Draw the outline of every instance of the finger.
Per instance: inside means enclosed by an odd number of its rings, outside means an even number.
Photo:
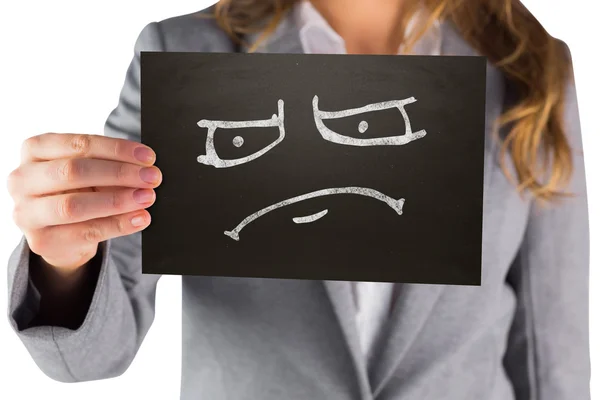
[[[152,165],[156,159],[156,155],[152,149],[140,143],[123,139],[97,135],[73,134],[48,133],[29,138],[23,142],[21,155],[22,163],[37,161],[44,161],[65,158],[94,158],[124,162],[142,165]]]
[[[71,224],[94,219],[117,215],[149,207],[155,202],[155,192],[151,189],[141,189],[119,188],[109,192],[77,192],[41,197],[30,197],[20,202],[15,213],[15,221],[20,228],[30,230],[40,229],[49,226]]]
[[[94,248],[97,243],[122,236],[133,234],[144,229],[150,224],[151,218],[147,210],[140,210],[119,215],[101,218],[73,224],[48,227],[27,234],[29,247],[35,253],[41,255],[52,265],[51,259],[60,260],[61,265],[69,263],[66,259],[72,256],[74,260],[78,258],[85,258],[90,249]]]
[[[58,192],[97,186],[115,186],[141,188],[153,188],[159,185],[162,179],[162,174],[158,168],[154,166],[144,167],[128,163],[114,161],[81,158],[77,159],[61,159],[20,165],[18,175],[22,178],[13,180],[12,192],[24,195],[44,195]]]

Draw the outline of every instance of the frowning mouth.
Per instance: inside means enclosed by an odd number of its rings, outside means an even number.
[[[390,197],[376,190],[363,187],[341,187],[337,188],[332,188],[324,189],[308,193],[284,200],[262,209],[248,216],[239,223],[235,228],[230,231],[225,231],[224,234],[237,241],[240,240],[239,235],[242,229],[247,225],[264,215],[274,210],[309,199],[325,196],[343,194],[349,194],[365,196],[378,200],[385,203],[397,213],[397,215],[402,215],[402,210],[405,200],[404,198],[396,199]],[[309,216],[292,218],[296,224],[314,222],[327,214],[328,210],[324,210],[315,214]]]

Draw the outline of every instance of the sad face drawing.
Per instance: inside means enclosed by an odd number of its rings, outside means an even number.
[[[319,133],[325,141],[344,146],[368,147],[375,146],[402,146],[426,136],[426,130],[413,132],[408,115],[404,107],[417,101],[414,97],[368,104],[361,107],[335,111],[324,111],[319,109],[319,97],[315,95],[312,101],[313,114],[316,127]],[[243,121],[200,120],[197,125],[208,130],[205,147],[205,154],[197,157],[199,163],[217,168],[231,168],[251,162],[266,154],[285,139],[284,101],[280,99],[277,103],[277,113],[268,119]],[[364,114],[370,112],[392,109],[399,109],[404,120],[405,126],[405,132],[401,134],[394,133],[385,137],[367,138],[357,138],[340,134],[326,127],[323,121]],[[337,195],[355,195],[364,196],[387,204],[397,216],[402,215],[405,198],[395,199],[379,191],[375,188],[354,186],[324,188],[295,196],[264,207],[245,217],[240,217],[241,221],[230,230],[225,230],[224,234],[236,241],[240,241],[240,232],[248,225],[271,211],[317,197]],[[263,128],[276,127],[280,130],[278,137],[271,143],[259,150],[247,156],[235,159],[221,159],[217,153],[214,142],[217,129]],[[293,218],[293,222],[297,224],[311,223],[323,218],[328,212],[328,208],[311,215]],[[357,131],[362,134],[367,132],[369,126],[367,121],[363,120],[358,124]],[[231,143],[236,147],[244,146],[244,140],[242,136],[235,136]]]
[[[487,151],[486,98],[487,60],[483,57],[298,54],[153,52],[145,54],[141,125],[143,143],[157,151],[157,164],[164,177],[151,211],[153,224],[143,231],[144,272],[151,273],[227,277],[421,283],[479,284],[481,275],[484,169]],[[248,284],[254,288],[248,299],[262,295],[261,285]]]

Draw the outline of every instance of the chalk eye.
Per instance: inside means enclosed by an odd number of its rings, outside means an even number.
[[[315,95],[312,102],[313,108],[313,113],[316,126],[319,132],[324,139],[330,142],[343,145],[357,146],[403,145],[426,136],[426,130],[420,130],[414,133],[404,106],[416,102],[414,97],[401,100],[395,100],[369,104],[362,107],[336,111],[323,111],[319,109],[319,97]],[[370,112],[397,108],[401,113],[404,119],[405,125],[405,130],[403,134],[372,138],[357,138],[340,134],[326,127],[322,120],[338,119]],[[365,133],[369,127],[367,121],[363,120],[358,125],[359,134]]]
[[[243,137],[239,136],[237,136],[233,138],[232,143],[235,147],[239,148],[240,147],[244,144],[244,140]]]
[[[259,158],[273,148],[283,140],[285,136],[284,121],[284,104],[283,100],[278,100],[278,114],[274,114],[270,119],[261,120],[239,121],[202,120],[197,123],[199,127],[208,129],[205,146],[206,150],[206,154],[197,157],[197,161],[202,164],[214,166],[216,168],[227,168],[243,164]],[[256,128],[259,127],[279,127],[279,135],[277,139],[268,145],[257,151],[247,156],[234,159],[221,159],[217,153],[215,148],[214,141],[215,131],[218,129],[229,129]],[[238,148],[244,145],[244,140],[242,136],[235,136],[232,141],[233,146]]]
[[[361,134],[366,132],[368,128],[368,123],[364,120],[360,122],[358,128],[359,133],[361,133]]]

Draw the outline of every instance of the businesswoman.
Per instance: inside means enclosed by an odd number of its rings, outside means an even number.
[[[7,185],[15,203],[14,219],[25,235],[9,260],[9,320],[43,373],[57,380],[70,382],[109,378],[125,372],[153,321],[155,288],[159,276],[141,275],[140,232],[151,223],[147,209],[155,200],[154,190],[162,181],[153,150],[140,144],[140,51],[406,54],[485,56],[489,62],[487,80],[482,287],[353,282],[199,277],[183,277],[183,347],[181,399],[302,399],[589,400],[588,299],[588,219],[580,127],[569,52],[563,43],[551,37],[518,0],[312,0],[224,0],[207,10],[148,24],[140,33],[117,107],[108,117],[104,136],[46,133],[24,141],[21,165],[10,174]]]

